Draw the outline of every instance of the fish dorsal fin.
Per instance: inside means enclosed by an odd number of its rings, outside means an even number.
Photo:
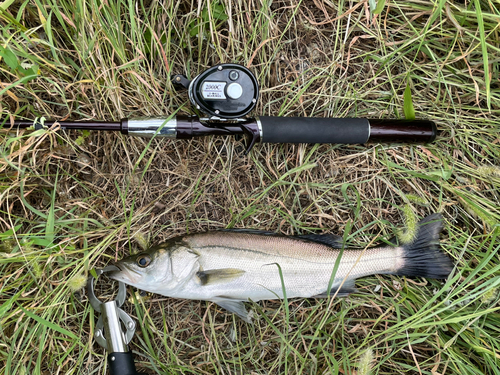
[[[356,292],[357,290],[355,286],[355,279],[349,279],[351,280],[346,280],[340,289],[337,287],[333,287],[331,290],[329,295],[333,297],[337,292],[336,297],[345,297],[352,293]],[[325,292],[318,295],[313,296],[312,298],[328,298],[328,294],[325,290]]]
[[[334,248],[343,248],[343,237],[331,234],[308,234],[306,235],[302,235],[294,236],[292,237],[304,239],[310,241],[327,245]],[[225,229],[221,231],[228,232],[243,233],[261,235],[265,236],[269,236],[284,237],[284,235],[277,233],[268,231],[264,231],[253,229]]]
[[[265,231],[254,229],[243,229],[238,228],[234,229],[224,229],[219,231],[227,232],[244,233],[248,234],[252,234],[268,236],[282,236],[281,234],[269,231]]]
[[[343,246],[343,239],[341,236],[330,234],[322,234],[324,235],[316,234],[307,234],[309,235],[304,235],[296,236],[296,237],[323,244],[330,246],[334,248],[341,249]]]
[[[218,283],[222,283],[231,281],[242,276],[245,272],[244,270],[232,268],[225,268],[223,269],[215,269],[203,271],[198,271],[196,274],[198,277],[202,286],[212,285]]]
[[[397,236],[395,236],[391,238],[387,241],[390,243],[394,245],[394,246],[398,246],[399,242]]]

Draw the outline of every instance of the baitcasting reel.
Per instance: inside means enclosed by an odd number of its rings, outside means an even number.
[[[196,108],[202,112],[208,115],[210,119],[219,120],[225,119],[230,120],[238,119],[247,114],[255,107],[259,96],[259,89],[256,77],[252,73],[249,69],[237,64],[222,64],[210,68],[190,81],[184,75],[177,75],[173,77],[173,83],[180,85],[188,89],[189,99]]]

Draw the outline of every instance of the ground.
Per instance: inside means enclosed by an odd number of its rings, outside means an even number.
[[[303,374],[398,374],[497,374],[500,363],[499,263],[500,175],[499,156],[500,70],[499,13],[497,1],[289,1],[154,1],[8,0],[0,4],[0,107],[3,126],[0,135],[0,372],[6,374],[105,374],[107,366],[105,353],[93,339],[96,318],[83,287],[90,270],[180,234],[224,228],[252,228],[288,234],[328,233],[344,235],[354,247],[389,239],[431,213],[442,212],[445,223],[441,245],[456,265],[448,280],[409,279],[395,276],[373,276],[357,281],[357,292],[344,299],[269,301],[247,304],[255,313],[255,325],[250,325],[211,303],[130,294],[124,308],[138,323],[138,330],[130,345],[139,370],[147,374]],[[240,139],[211,137],[194,140],[148,140],[103,132],[7,129],[12,120],[114,120],[129,117],[160,116],[194,113],[185,92],[175,92],[169,77],[183,73],[192,78],[212,65],[229,62],[240,63],[255,72],[262,92],[254,114],[281,116],[399,118],[434,119],[440,132],[436,141],[426,145],[383,144],[347,145],[257,145],[247,157]],[[102,294],[112,291],[112,284],[98,288]]]

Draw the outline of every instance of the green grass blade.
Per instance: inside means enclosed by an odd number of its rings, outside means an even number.
[[[404,93],[404,114],[406,119],[409,120],[414,120],[415,118],[415,112],[412,100],[411,89],[410,83],[409,82],[406,86]]]
[[[73,333],[53,323],[46,320],[41,317],[26,310],[21,306],[20,305],[18,306],[26,315],[42,325],[52,330],[60,333],[64,335],[68,336],[72,339],[78,339],[78,337]]]
[[[491,107],[491,90],[490,83],[491,79],[490,76],[489,67],[488,50],[486,42],[486,36],[483,15],[481,8],[481,4],[479,0],[474,0],[474,5],[476,10],[477,20],[479,28],[479,35],[480,41],[483,60],[484,76],[484,80],[486,93],[487,107],[490,111]]]

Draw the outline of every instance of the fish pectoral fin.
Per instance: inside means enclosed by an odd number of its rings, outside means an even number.
[[[245,307],[243,302],[240,300],[227,299],[221,298],[213,299],[211,301],[230,312],[235,314],[248,323],[252,324],[252,318],[253,314],[252,311],[248,312]]]
[[[225,268],[223,269],[215,269],[203,271],[198,271],[196,274],[199,279],[202,286],[211,285],[218,283],[222,283],[231,281],[240,277],[246,272],[240,269],[230,268]]]
[[[357,290],[355,286],[355,279],[351,279],[353,280],[346,280],[343,285],[339,288],[337,287],[333,287],[329,294],[327,291],[323,293],[314,296],[311,298],[326,298],[329,296],[334,296],[337,292],[336,297],[345,297],[352,293],[356,292]]]

